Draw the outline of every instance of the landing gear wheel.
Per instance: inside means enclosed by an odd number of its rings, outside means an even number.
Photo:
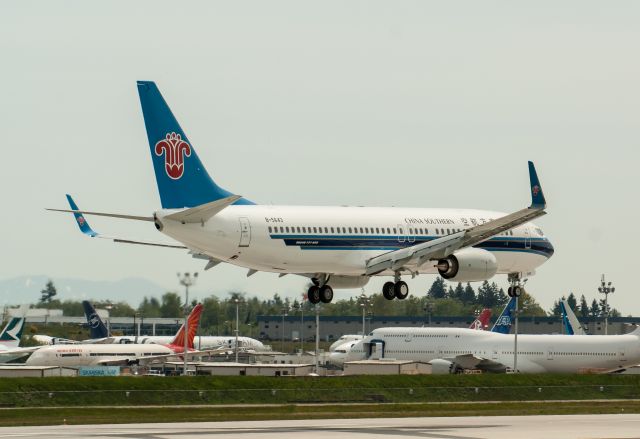
[[[333,296],[333,292],[332,288],[328,285],[325,285],[319,289],[319,296],[320,300],[324,303],[330,303],[332,300]]]
[[[394,288],[394,294],[397,299],[401,300],[405,299],[408,295],[409,293],[409,289],[407,284],[403,281],[399,281],[395,283]]]
[[[392,282],[387,282],[383,285],[382,292],[382,293],[385,299],[389,300],[393,300],[395,297],[395,284]]]
[[[318,286],[314,285],[310,287],[309,287],[307,295],[308,299],[311,304],[317,304],[319,303],[321,298],[320,295],[320,289]]]
[[[518,286],[513,286],[508,288],[508,296],[511,297],[520,297],[524,291],[522,287]]]

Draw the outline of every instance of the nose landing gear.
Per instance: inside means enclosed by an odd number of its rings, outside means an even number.
[[[521,276],[520,273],[510,273],[508,276],[508,280],[510,284],[507,293],[509,297],[520,297],[524,291],[524,285],[528,279],[521,280]]]

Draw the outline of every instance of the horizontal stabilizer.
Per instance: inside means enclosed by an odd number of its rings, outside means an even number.
[[[207,203],[191,208],[186,209],[182,211],[170,214],[163,218],[181,222],[182,224],[193,223],[205,223],[212,217],[241,198],[239,195],[233,195],[228,197]]]
[[[75,216],[77,214],[92,215],[109,217],[133,220],[148,221],[154,222],[154,217],[128,215],[100,212],[86,211],[74,209],[73,210],[67,209],[60,209],[46,208],[45,210],[51,211],[62,212],[74,213]]]

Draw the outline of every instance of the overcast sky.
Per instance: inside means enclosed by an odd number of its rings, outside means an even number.
[[[547,310],[556,298],[571,291],[594,298],[601,274],[605,272],[617,288],[610,302],[626,314],[640,315],[637,281],[639,204],[637,200],[640,114],[640,2],[511,2],[341,1],[171,2],[149,1],[71,2],[3,1],[0,17],[0,110],[3,158],[0,179],[3,200],[0,279],[31,273],[104,280],[138,275],[175,289],[175,272],[204,268],[182,251],[122,245],[81,236],[70,216],[43,211],[45,207],[66,207],[65,192],[73,193],[80,208],[147,215],[160,206],[135,81],[155,80],[211,174],[220,185],[259,203],[288,204],[484,208],[509,212],[529,205],[527,160],[534,160],[548,200],[548,215],[538,221],[557,251],[530,281],[528,290]],[[262,296],[299,294],[306,280],[260,272],[247,280],[244,269],[225,265],[204,273],[199,288],[221,294],[231,288]],[[102,233],[140,239],[161,239],[151,224],[93,218],[92,225]],[[435,277],[424,275],[411,282],[412,293],[422,295]],[[376,293],[382,283],[374,281],[365,290]]]

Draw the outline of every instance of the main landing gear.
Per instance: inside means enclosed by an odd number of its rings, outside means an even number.
[[[409,292],[409,288],[406,282],[400,280],[400,277],[397,273],[395,276],[395,282],[387,282],[383,285],[382,292],[384,297],[388,300],[392,300],[395,298],[402,300],[408,296]]]
[[[313,285],[309,287],[307,296],[309,301],[311,304],[326,303],[330,303],[333,298],[333,290],[328,284],[322,285],[324,286]]]
[[[524,285],[527,280],[521,281],[520,273],[510,273],[508,276],[508,280],[510,284],[507,293],[509,297],[520,297],[524,291]]]

